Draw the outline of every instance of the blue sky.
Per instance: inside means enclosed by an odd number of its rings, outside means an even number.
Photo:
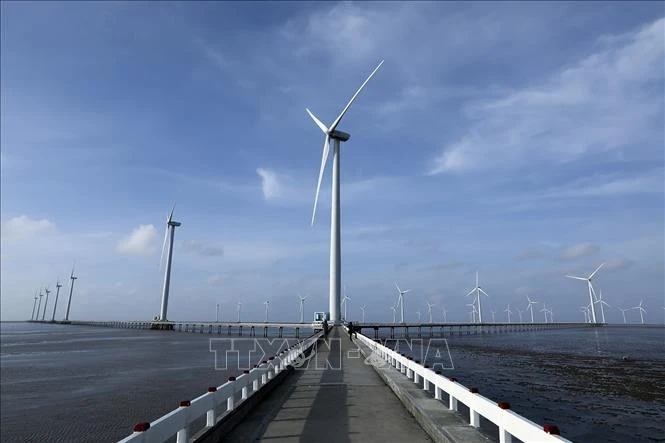
[[[583,283],[563,277],[588,273],[605,261],[596,283],[611,306],[633,307],[643,298],[650,322],[663,322],[665,301],[664,222],[664,56],[665,10],[662,3],[316,3],[2,2],[1,54],[2,319],[25,319],[31,314],[33,291],[67,277],[75,260],[78,275],[71,316],[80,319],[144,319],[158,313],[162,280],[159,259],[166,215],[174,201],[178,220],[169,311],[170,319],[215,319],[215,303],[222,303],[223,319],[234,319],[236,301],[243,301],[243,319],[262,319],[264,299],[271,299],[272,319],[298,319],[297,294],[307,294],[306,312],[327,308],[330,170],[325,175],[317,225],[309,226],[323,138],[305,112],[306,105],[328,124],[381,58],[385,63],[354,104],[339,129],[352,135],[342,148],[342,277],[351,300],[349,318],[360,318],[360,305],[368,305],[368,320],[389,320],[396,295],[392,281],[412,289],[405,302],[409,320],[431,300],[437,320],[444,305],[452,322],[468,320],[465,294],[473,287],[476,269],[490,298],[484,301],[484,315],[505,319],[506,304],[524,309],[527,294],[553,308],[556,320],[582,320],[579,307],[589,302]],[[619,322],[622,314],[614,308],[607,319]]]

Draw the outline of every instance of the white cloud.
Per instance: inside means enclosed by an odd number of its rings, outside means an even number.
[[[263,168],[257,168],[256,172],[262,180],[262,190],[265,201],[271,201],[276,200],[284,196],[284,187],[280,180],[278,174],[273,171]]]
[[[130,236],[121,240],[116,247],[116,251],[123,254],[144,256],[151,255],[154,251],[154,243],[157,237],[157,229],[151,224],[149,225],[141,225],[133,231]]]
[[[46,219],[37,220],[26,215],[22,215],[10,219],[2,224],[2,238],[15,239],[33,236],[41,234],[55,231],[55,225],[50,221]]]
[[[633,194],[654,194],[663,193],[665,184],[662,169],[641,175],[628,177],[603,177],[602,180],[590,179],[581,179],[565,187],[552,189],[545,191],[541,196],[545,198],[593,197],[610,197]]]
[[[573,66],[563,69],[539,86],[530,87],[515,91],[500,98],[477,103],[467,109],[469,117],[475,121],[472,127],[459,141],[447,146],[431,167],[432,174],[524,165],[531,160],[571,161],[589,153],[612,152],[620,156],[644,154],[640,149],[654,150],[654,145],[660,151],[646,155],[662,155],[662,124],[663,106],[662,93],[663,65],[665,61],[663,35],[665,31],[665,19],[659,19],[636,32],[601,41],[603,49],[586,57]]]
[[[634,265],[635,261],[627,258],[613,258],[605,262],[604,269],[607,270],[621,270],[626,269]]]
[[[575,259],[587,256],[598,252],[600,248],[596,245],[591,243],[586,242],[573,245],[567,248],[563,251],[561,255],[561,259]]]

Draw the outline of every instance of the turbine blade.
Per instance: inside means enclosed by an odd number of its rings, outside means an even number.
[[[588,277],[589,279],[593,278],[593,277],[604,265],[604,263],[600,263],[602,264]]]
[[[326,135],[323,147],[322,159],[315,197],[313,212],[311,223],[311,226],[313,226],[315,220],[316,212],[320,190],[323,176],[328,156],[329,152],[329,144],[330,136]]]
[[[399,287],[397,283],[398,282],[394,282],[395,286],[400,294],[402,293],[402,292]]]
[[[349,101],[345,107],[329,128],[329,132],[334,131],[349,108],[360,92],[381,66],[385,60],[382,60],[358,89]]]
[[[175,208],[175,202],[174,204],[167,220],[167,223],[171,222],[172,220],[173,213]]]
[[[466,296],[472,295],[475,291],[476,290],[475,288],[471,290]]]
[[[484,294],[489,297],[489,296],[482,288],[478,288],[478,290]]]
[[[575,279],[585,281],[589,280],[586,278],[578,277],[574,276],[566,275],[567,278]]]
[[[328,133],[328,129],[312,112],[307,108],[306,107],[306,111],[315,123],[322,131],[325,135]]]
[[[411,289],[407,289],[407,290],[402,291],[402,294],[405,294],[411,292]]]

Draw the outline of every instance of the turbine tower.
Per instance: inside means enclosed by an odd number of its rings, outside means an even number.
[[[517,310],[520,322],[521,323],[523,323],[523,310],[521,310],[518,308]]]
[[[240,323],[240,316],[242,303],[241,302],[237,302],[237,322]]]
[[[269,300],[267,300],[264,302],[265,308],[265,322],[268,323],[269,321],[269,304],[270,304]]]
[[[362,312],[362,323],[365,323],[366,313],[366,305],[361,305],[360,308]]]
[[[467,296],[472,295],[475,291],[476,293],[476,300],[478,305],[477,309],[478,315],[478,323],[482,323],[481,297],[480,298],[481,293],[489,297],[489,296],[479,285],[479,281],[478,270],[476,273],[476,284],[474,288],[467,294]]]
[[[66,314],[65,321],[68,321],[70,310],[74,284],[75,280],[79,277],[74,276],[74,269],[75,265],[74,263],[70,276],[70,290]]]
[[[581,277],[566,275],[567,278],[575,279],[585,281],[587,282],[591,306],[591,313],[592,323],[597,323],[595,307],[594,302],[595,294],[591,280],[595,275],[604,265],[603,262],[596,270],[587,277]]]
[[[348,303],[349,302],[351,301],[350,297],[348,297],[345,293],[343,299],[342,303],[344,306],[344,321],[348,321],[347,313],[347,309]]]
[[[627,323],[625,314],[626,312],[627,311],[631,309],[631,308],[624,309],[620,308],[616,308],[622,312],[623,319],[623,323],[625,324]]]
[[[33,306],[32,314],[31,316],[31,320],[34,320],[36,307],[37,300],[38,298],[36,290],[35,292]]]
[[[418,319],[418,323],[422,322],[421,321],[421,317],[422,313],[421,314],[420,310],[416,311],[416,312]]]
[[[62,286],[63,285],[59,282],[59,278],[57,279],[56,288],[57,288],[56,293],[56,297],[53,310],[52,318],[51,322],[55,321],[55,317],[57,306],[59,295],[59,291]]]
[[[447,311],[444,306],[443,308],[442,306],[442,310],[443,322],[446,323],[447,323]]]
[[[175,204],[166,220],[166,227],[165,234],[160,262],[160,268],[161,268],[165,249],[167,242],[167,238],[169,241],[169,245],[167,255],[167,261],[164,280],[163,291],[159,320],[163,322],[167,321],[168,295],[169,297],[170,278],[173,253],[173,248],[175,228],[181,226],[180,222],[173,221],[173,215]]]
[[[299,296],[300,312],[300,323],[304,323],[304,303],[307,297],[307,296],[301,297],[303,296]]]
[[[508,320],[509,325],[511,322],[511,315],[512,311],[510,309],[510,304],[508,304],[506,310],[505,308],[504,312],[507,312]]]
[[[340,311],[341,257],[340,214],[340,143],[348,140],[351,135],[337,130],[337,127],[353,102],[367,83],[377,71],[383,63],[383,59],[351,98],[342,111],[329,127],[325,126],[310,110],[306,108],[308,114],[325,135],[321,164],[315,196],[311,225],[314,225],[321,183],[329,154],[329,146],[331,138],[334,143],[333,153],[332,180],[331,225],[330,250],[330,267],[329,300],[330,318],[334,325],[340,323]]]
[[[547,308],[546,307],[545,303],[543,303],[543,310],[542,308],[541,312],[544,312],[545,319],[545,323],[549,322],[548,321],[547,314],[549,312]]]
[[[397,323],[396,322],[396,314],[397,310],[395,306],[391,306],[389,307],[393,312],[393,324]]]
[[[530,299],[528,295],[526,295],[526,297],[528,301],[528,305],[526,309],[530,311],[531,315],[531,323],[534,323],[533,306],[533,305],[537,304],[537,302]]]
[[[45,319],[46,309],[47,311],[48,298],[51,291],[50,291],[47,286],[45,289],[46,294],[45,305],[42,316],[42,321],[46,320]]]
[[[433,323],[432,314],[432,307],[436,305],[429,303],[431,302],[426,302],[428,310],[429,322],[429,323]]]
[[[402,291],[399,287],[397,283],[398,282],[394,282],[399,295],[398,296],[398,303],[400,308],[401,318],[401,323],[404,323],[404,300],[403,295],[411,291],[411,289],[409,289]]]
[[[218,302],[216,305],[216,322],[219,323],[220,319],[220,305]]]

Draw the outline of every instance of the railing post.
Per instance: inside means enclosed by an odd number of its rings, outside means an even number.
[[[512,435],[503,427],[501,423],[498,424],[499,432],[499,443],[512,443]],[[501,409],[507,410],[510,409],[510,405],[508,402],[500,401],[499,400],[498,405]]]
[[[213,401],[213,405],[212,409],[208,410],[206,414],[206,426],[208,427],[212,427],[214,426],[216,422],[216,418],[214,402]],[[208,391],[209,393],[213,393],[217,391],[217,388],[213,386],[214,387],[208,387]]]
[[[188,443],[188,425],[190,424],[186,424],[184,428],[180,429],[177,433],[177,443]],[[191,404],[189,400],[185,400],[180,402],[180,408],[182,408],[189,407]]]
[[[249,386],[245,385],[242,387],[241,396],[242,400],[246,400],[248,397],[248,387]],[[245,374],[249,374],[249,370],[244,370],[243,373]]]

